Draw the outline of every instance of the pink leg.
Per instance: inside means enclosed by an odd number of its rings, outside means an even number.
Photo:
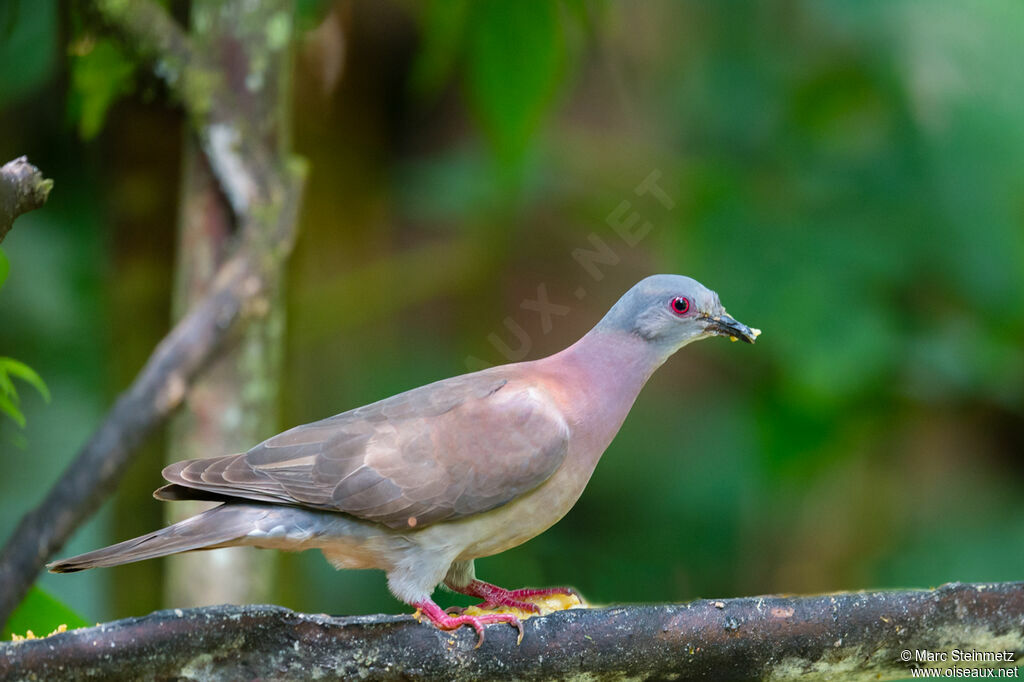
[[[487,614],[479,616],[457,615],[450,615],[429,598],[412,604],[435,626],[443,630],[453,630],[465,625],[471,625],[476,631],[478,635],[477,649],[485,640],[484,625],[492,623],[508,623],[518,630],[518,642],[522,641],[524,631],[521,623],[517,617],[511,614]]]
[[[446,583],[449,588],[460,593],[480,598],[485,601],[478,606],[483,609],[499,606],[507,606],[533,612],[539,612],[539,607],[534,603],[523,601],[523,598],[554,595],[571,595],[580,598],[578,593],[574,589],[565,587],[536,589],[528,588],[509,590],[478,580],[474,580],[467,585],[463,586],[456,586]]]

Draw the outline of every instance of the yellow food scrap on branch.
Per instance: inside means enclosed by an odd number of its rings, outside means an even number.
[[[27,630],[26,634],[22,636],[12,632],[12,641],[16,642],[29,640],[40,639],[32,630]],[[65,624],[61,624],[55,630],[44,636],[47,637],[61,633],[66,632],[69,627]]]

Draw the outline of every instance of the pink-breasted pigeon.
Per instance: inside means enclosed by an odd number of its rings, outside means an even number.
[[[727,315],[716,294],[689,277],[659,274],[644,279],[629,290],[591,331],[565,350],[542,359],[499,366],[437,382],[276,435],[245,453],[173,463],[162,471],[167,484],[154,493],[161,500],[208,499],[222,504],[171,526],[137,538],[50,564],[52,572],[68,572],[113,565],[188,551],[242,545],[291,550],[318,548],[336,568],[377,568],[386,571],[389,589],[442,630],[471,625],[483,639],[483,625],[502,621],[523,629],[515,613],[451,614],[441,609],[430,596],[437,585],[484,599],[486,605],[536,610],[529,598],[568,590],[507,590],[476,579],[472,560],[502,552],[538,535],[562,518],[577,500],[646,381],[671,355],[690,342],[717,335],[753,343],[759,333]]]

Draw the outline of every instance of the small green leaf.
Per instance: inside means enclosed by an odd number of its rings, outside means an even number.
[[[40,376],[33,370],[22,362],[10,358],[0,357],[0,371],[19,378],[33,386],[42,396],[46,402],[50,402],[50,393],[48,388]]]
[[[17,400],[17,393],[13,382],[5,371],[0,368],[0,395],[5,395],[11,397],[12,400]]]
[[[479,0],[471,5],[467,28],[467,47],[468,89],[473,108],[505,168],[514,168],[519,165],[555,93],[564,61],[564,40],[558,20],[559,5],[552,2],[513,0]]]
[[[0,411],[6,414],[14,420],[20,427],[24,428],[25,424],[25,418],[15,402],[11,397],[5,394],[0,394]]]
[[[0,637],[8,641],[14,633],[23,636],[30,630],[37,636],[43,636],[56,630],[59,626],[65,625],[70,629],[90,626],[88,622],[73,610],[45,591],[34,585],[24,599],[10,617]]]
[[[85,139],[91,139],[101,131],[108,110],[120,97],[131,92],[134,86],[135,65],[111,39],[99,38],[89,48],[73,58],[71,64],[71,95],[69,99],[69,112],[78,123],[79,134]]]
[[[0,289],[1,289],[8,276],[10,267],[8,259],[2,249],[0,249]]]

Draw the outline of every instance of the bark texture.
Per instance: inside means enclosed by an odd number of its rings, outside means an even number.
[[[643,605],[571,610],[525,621],[525,637],[518,647],[513,627],[488,625],[484,645],[475,650],[476,635],[469,627],[447,634],[407,616],[336,617],[300,614],[275,606],[226,606],[164,611],[36,640],[0,645],[0,678],[83,680],[141,679],[408,680],[553,679],[868,680],[908,678],[913,667],[939,667],[943,664],[904,661],[902,651],[950,652],[954,651],[1024,653],[1024,583],[951,584],[932,590],[850,593],[805,597],[769,596],[660,605]],[[961,668],[1011,667],[1014,663],[956,663]]]

